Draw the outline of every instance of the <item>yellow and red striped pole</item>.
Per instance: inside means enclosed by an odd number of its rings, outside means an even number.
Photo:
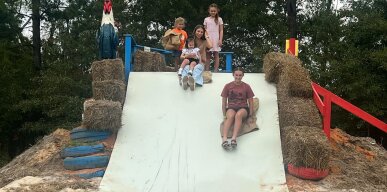
[[[286,41],[286,46],[285,53],[287,54],[291,54],[297,57],[298,55],[298,40],[294,39],[296,38],[291,38],[287,40]]]

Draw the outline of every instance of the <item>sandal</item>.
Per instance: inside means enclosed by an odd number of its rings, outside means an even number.
[[[236,148],[237,147],[237,143],[236,140],[231,140],[231,146],[232,148]]]
[[[228,150],[230,146],[228,143],[227,139],[226,141],[223,142],[221,146],[225,149]]]

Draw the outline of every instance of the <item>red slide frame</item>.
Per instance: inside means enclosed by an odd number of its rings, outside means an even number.
[[[355,106],[336,95],[324,88],[313,82],[311,84],[313,91],[313,98],[315,102],[317,107],[322,115],[323,119],[323,129],[327,137],[330,138],[331,112],[331,108],[332,102],[360,118],[366,121],[372,125],[383,131],[387,134],[387,124],[380,120],[376,118],[359,108]],[[319,97],[321,96],[325,99],[323,100]]]

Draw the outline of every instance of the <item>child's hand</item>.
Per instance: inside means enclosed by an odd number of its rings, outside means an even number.
[[[187,55],[189,59],[190,58],[194,58],[195,57],[195,53],[191,53]]]
[[[219,47],[223,46],[222,45],[222,41],[219,41],[218,44]]]

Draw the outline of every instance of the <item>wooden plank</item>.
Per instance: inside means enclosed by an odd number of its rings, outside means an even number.
[[[106,167],[108,164],[110,156],[87,156],[85,157],[78,157],[72,158],[74,157],[68,157],[64,159],[64,165],[65,169],[70,170],[79,170],[84,169],[99,168]]]
[[[62,158],[71,157],[76,157],[85,156],[97,153],[104,152],[104,148],[105,149],[103,144],[96,144],[98,145],[84,146],[80,146],[64,148],[61,152],[61,156]]]
[[[101,169],[103,170],[94,171],[96,172],[82,174],[78,174],[79,177],[86,179],[90,179],[96,177],[103,177],[105,173],[105,169]]]

